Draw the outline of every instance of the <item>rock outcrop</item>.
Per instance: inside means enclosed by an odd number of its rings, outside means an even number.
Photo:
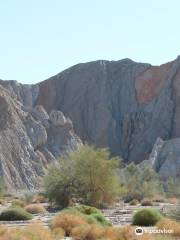
[[[170,177],[175,178],[180,178],[180,138],[176,138],[166,141],[161,140],[163,139],[158,138],[154,146],[151,155],[150,153],[149,161],[151,165],[152,165],[156,172],[158,172],[161,178],[165,180]]]
[[[36,106],[35,108],[25,107],[16,99],[17,96],[13,97],[7,90],[0,86],[0,174],[4,179],[8,189],[22,189],[26,188],[33,189],[38,188],[40,181],[39,177],[43,175],[48,163],[52,163],[58,157],[63,154],[65,154],[69,151],[76,149],[80,146],[81,140],[74,134],[72,123],[70,128],[66,124],[68,121],[61,112],[53,111],[53,115],[60,115],[64,118],[65,124],[58,125],[54,123],[42,106]]]
[[[158,138],[163,139],[163,145],[168,147],[168,140],[175,138],[180,138],[180,56],[176,60],[160,66],[152,66],[149,64],[135,62],[129,59],[124,59],[120,61],[98,61],[76,65],[38,84],[32,85],[26,85],[20,84],[14,81],[1,81],[0,83],[10,91],[11,96],[15,97],[22,103],[25,110],[32,109],[30,118],[35,120],[29,120],[28,118],[24,124],[34,149],[38,149],[40,144],[45,145],[46,141],[50,153],[56,156],[62,151],[58,146],[73,146],[75,138],[58,138],[65,135],[63,125],[70,133],[72,130],[72,123],[77,134],[83,141],[94,144],[99,147],[108,147],[113,155],[121,155],[126,162],[134,161],[138,163],[145,159],[148,159],[155,143]],[[35,123],[40,139],[34,137],[31,128]],[[175,164],[170,158],[166,161],[170,164]],[[40,126],[33,121],[39,121],[43,124]],[[47,150],[41,151],[44,155],[48,155]],[[27,121],[31,121],[31,124],[28,123],[29,129],[26,125]],[[40,104],[43,108],[38,110]],[[160,166],[159,171],[163,171]],[[172,151],[176,151],[175,147]]]

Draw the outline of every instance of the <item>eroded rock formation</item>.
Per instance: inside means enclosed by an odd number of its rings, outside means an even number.
[[[74,134],[72,123],[70,128],[64,124],[58,125],[54,123],[42,106],[36,106],[35,108],[25,107],[14,97],[10,96],[9,92],[2,87],[0,87],[0,173],[3,177],[6,183],[6,186],[10,189],[19,189],[30,188],[28,189],[38,188],[40,183],[40,177],[43,175],[48,163],[52,163],[54,161],[61,155],[66,153],[71,150],[77,149],[81,143],[80,139]],[[63,115],[65,122],[68,121],[61,112],[53,111],[53,114]]]
[[[44,156],[57,156],[62,152],[64,147],[58,146],[73,146],[76,141],[76,137],[64,137],[65,134],[64,129],[68,129],[70,136],[72,132],[72,123],[77,134],[83,141],[94,144],[99,147],[108,147],[112,154],[122,156],[126,162],[134,161],[137,163],[148,158],[158,137],[164,140],[163,145],[168,147],[172,138],[180,138],[180,60],[179,56],[176,60],[160,66],[151,66],[150,64],[138,63],[128,59],[124,59],[120,61],[98,61],[76,65],[36,85],[26,85],[20,84],[14,81],[1,81],[0,84],[9,90],[10,94],[22,103],[25,112],[29,111],[30,117],[23,122],[25,127],[33,149],[40,152]],[[169,158],[165,162],[159,161],[163,164],[157,169],[162,172],[166,168],[167,164],[176,164]],[[39,138],[34,135],[31,129],[34,126],[37,130]],[[38,125],[39,120],[42,124]],[[172,151],[176,151],[175,147]]]

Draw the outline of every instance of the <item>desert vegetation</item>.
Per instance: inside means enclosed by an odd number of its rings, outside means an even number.
[[[78,214],[75,211],[59,213],[52,221],[49,229],[43,227],[42,224],[37,222],[28,226],[28,227],[16,229],[10,228],[10,229],[0,225],[0,239],[3,240],[25,240],[23,239],[30,240],[45,240],[59,240],[65,237],[70,237],[75,240],[100,240],[104,239],[109,240],[139,240],[137,239],[146,240],[163,240],[161,239],[170,240],[176,240],[180,235],[180,223],[168,219],[162,218],[158,221],[156,225],[157,229],[165,229],[173,230],[171,234],[160,235],[144,233],[144,234],[138,237],[135,233],[135,226],[130,226],[130,225],[120,228],[115,227],[111,226],[105,226],[100,223],[98,224],[93,222],[89,222],[83,215],[82,213]]]
[[[133,223],[134,225],[145,226],[152,226],[156,224],[156,223],[162,219],[162,215],[155,209],[151,208],[144,208],[146,209],[142,209],[135,213],[134,217],[133,218]]]
[[[153,169],[146,162],[139,165],[132,163],[125,166],[120,158],[112,157],[107,149],[97,149],[84,144],[80,149],[61,158],[54,164],[49,166],[43,180],[43,187],[40,192],[25,191],[15,197],[2,191],[1,198],[2,205],[10,201],[11,205],[1,211],[0,217],[0,221],[28,221],[34,219],[37,215],[39,220],[44,215],[48,215],[51,211],[56,214],[48,224],[48,229],[44,228],[41,223],[33,224],[25,228],[11,229],[0,226],[0,239],[5,240],[32,240],[37,239],[58,240],[67,237],[71,237],[75,240],[134,240],[138,239],[145,240],[163,240],[161,235],[144,234],[137,237],[134,230],[138,226],[149,226],[160,229],[166,228],[173,229],[173,234],[162,236],[167,240],[174,239],[179,236],[179,209],[178,205],[179,197],[177,188],[179,187],[176,183],[170,179],[167,183],[163,183]],[[132,218],[132,222],[123,227],[114,227],[112,223],[104,214],[104,209],[113,209],[120,202],[126,204],[136,210],[131,213]],[[170,205],[165,209],[155,208],[166,201]],[[38,237],[34,237],[38,234]]]
[[[46,211],[46,210],[42,205],[38,204],[30,204],[26,206],[25,205],[25,210],[30,213],[33,214],[45,213]]]
[[[120,158],[110,158],[110,152],[106,149],[96,149],[87,145],[85,145],[78,150],[70,154],[66,157],[60,158],[57,164],[50,165],[44,178],[44,184],[45,194],[49,201],[61,207],[65,207],[73,203],[73,199],[78,199],[84,203],[87,204],[100,207],[107,204],[111,204],[121,198],[126,202],[130,202],[134,204],[142,201],[142,205],[152,206],[153,205],[152,201],[159,196],[166,198],[166,196],[172,196],[172,193],[166,191],[170,188],[167,188],[150,165],[145,162],[138,165],[131,163],[124,167]],[[174,187],[180,188],[175,185]]]
[[[146,198],[151,199],[156,196],[160,194],[164,194],[162,184],[158,177],[158,176],[151,166],[145,163],[140,165],[136,165],[133,163],[131,163],[124,168],[120,170],[120,175],[121,179],[124,189],[123,199],[128,202],[133,201],[131,200],[135,199],[140,201]]]
[[[56,165],[50,166],[48,170],[47,174],[44,179],[44,185],[47,198],[48,197],[49,201],[53,202],[62,207],[66,207],[71,202],[74,197],[81,199],[84,203],[96,206],[100,206],[105,203],[109,204],[116,200],[119,196],[121,191],[121,187],[119,178],[118,173],[118,169],[121,161],[117,158],[110,158],[110,152],[106,149],[96,149],[87,145],[85,145],[75,152],[71,153],[67,158],[61,158]]]
[[[12,207],[7,209],[2,212],[1,211],[0,217],[0,221],[9,221],[26,220],[30,220],[34,217],[32,215],[22,208],[20,207],[15,206],[17,207]]]

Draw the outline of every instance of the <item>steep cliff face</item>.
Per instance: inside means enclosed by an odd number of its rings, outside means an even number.
[[[115,62],[99,61],[77,65],[37,85],[39,88],[38,96],[34,104],[41,104],[49,113],[52,108],[61,110],[72,119],[76,130],[79,136],[85,141],[96,144],[98,146],[104,146],[109,147],[113,154],[122,156],[127,161],[134,161],[138,162],[148,157],[157,138],[168,139],[180,136],[180,129],[178,123],[180,120],[180,86],[180,60],[178,57],[175,61],[159,66],[152,66],[148,64],[137,63],[127,59]]]
[[[180,137],[180,129],[179,125],[180,117],[180,60],[179,56],[176,60],[160,66],[152,66],[149,64],[137,63],[129,59],[124,59],[120,61],[98,61],[76,65],[41,83],[34,85],[23,85],[13,81],[0,82],[5,87],[10,91],[11,95],[16,97],[26,108],[42,105],[49,115],[54,116],[51,113],[52,109],[61,111],[72,120],[76,132],[81,139],[86,142],[92,143],[99,147],[109,147],[113,155],[119,155],[123,157],[126,162],[132,161],[139,162],[148,158],[158,137],[167,140]],[[51,128],[50,133],[46,129],[46,134],[48,134],[51,144],[49,148],[54,154],[58,153],[56,142],[61,143],[56,138],[57,131]],[[70,121],[68,118],[66,126],[70,126]],[[63,135],[62,131],[58,135]]]
[[[59,156],[66,153],[68,151],[78,148],[81,143],[80,139],[75,135],[71,121],[64,117],[63,113],[54,110],[50,116],[50,118],[42,106],[36,106],[35,108],[25,107],[15,98],[10,95],[9,92],[2,87],[0,87],[0,174],[4,179],[8,189],[20,189],[27,188],[31,189],[39,187],[40,181],[39,177],[43,175],[46,167],[48,163],[52,163]],[[59,121],[63,116],[63,122]],[[56,125],[54,119],[54,118],[56,118]]]

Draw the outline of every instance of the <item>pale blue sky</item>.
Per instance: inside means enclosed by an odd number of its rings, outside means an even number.
[[[117,60],[124,58],[130,58],[137,61],[144,62],[148,62],[157,65],[164,63],[173,59],[180,54],[180,0],[88,0],[6,0],[0,1],[0,79],[14,79],[24,83],[33,83],[41,81],[77,63],[100,59]]]

